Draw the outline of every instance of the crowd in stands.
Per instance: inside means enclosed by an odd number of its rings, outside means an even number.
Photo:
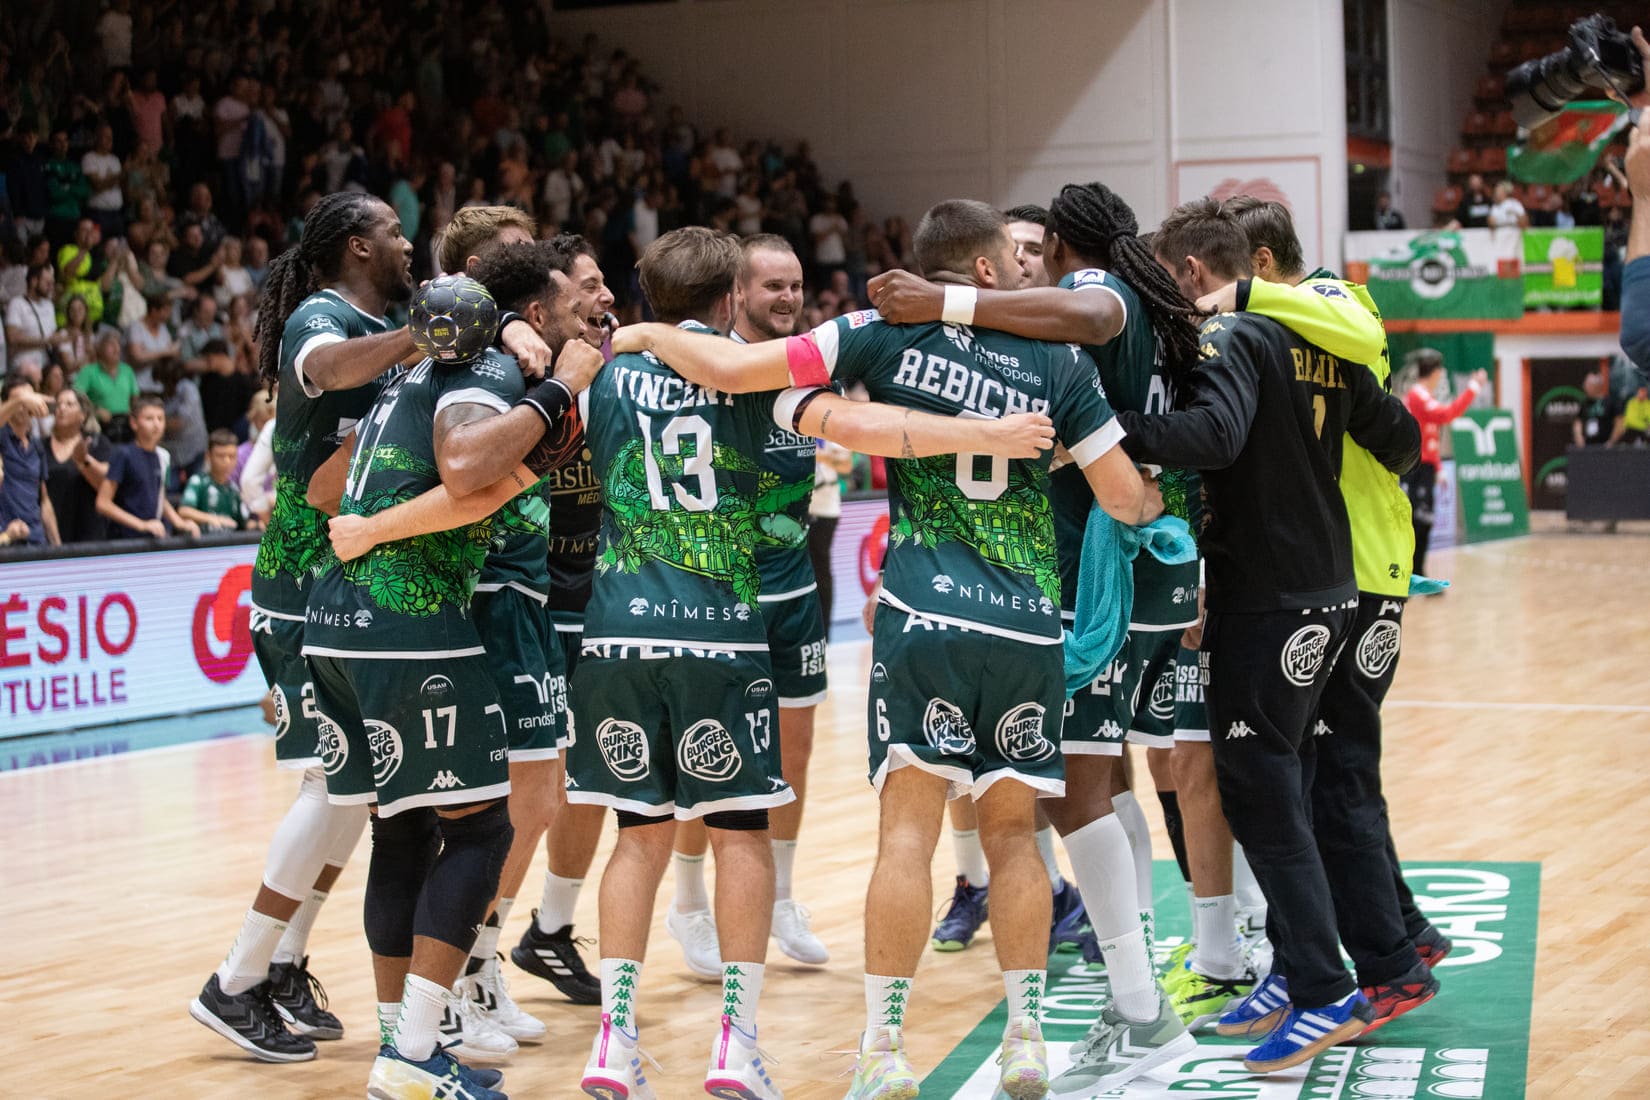
[[[0,430],[10,489],[0,487],[0,528],[11,528],[32,468],[67,483],[62,447],[80,453],[60,406],[84,406],[76,438],[89,439],[81,479],[95,502],[85,524],[30,513],[26,542],[73,541],[199,528],[182,502],[192,478],[210,477],[224,432],[237,442],[242,467],[255,455],[260,400],[252,338],[258,291],[271,258],[297,239],[305,214],[322,194],[341,189],[367,190],[390,201],[415,245],[415,278],[431,276],[438,237],[455,209],[468,203],[510,202],[535,214],[545,234],[579,231],[596,245],[622,321],[641,316],[634,260],[657,235],[686,223],[782,235],[809,266],[808,324],[859,308],[872,274],[912,263],[910,233],[901,218],[871,219],[847,182],[826,181],[804,141],[791,148],[695,127],[622,49],[605,50],[593,35],[576,44],[553,40],[536,5],[420,0],[390,13],[357,0],[206,0],[202,3],[95,1],[43,7],[34,18],[0,20],[0,347],[12,393]],[[138,401],[159,398],[159,499],[134,501],[142,515],[96,502],[105,448],[143,448]],[[263,486],[246,482],[243,525],[256,525]]]

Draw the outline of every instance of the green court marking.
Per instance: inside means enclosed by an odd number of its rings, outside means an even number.
[[[1441,1097],[1513,1100],[1525,1094],[1539,898],[1539,863],[1524,862],[1405,863],[1405,874],[1423,911],[1456,944],[1437,972],[1443,988],[1433,1002],[1383,1028],[1369,1040],[1329,1051],[1307,1065],[1265,1078],[1244,1071],[1240,1057],[1252,1044],[1199,1033],[1196,1052],[1104,1096],[1131,1100],[1346,1100]],[[1044,1006],[1044,1029],[1055,1074],[1067,1067],[1066,1047],[1081,1037],[1108,995],[1103,974],[1089,974],[1076,953],[1052,956]],[[989,1100],[996,1094],[996,1052],[1006,1020],[1006,1003],[1000,1002],[922,1083],[924,1099]],[[1157,861],[1154,878],[1159,960],[1190,934],[1190,918],[1182,881],[1173,862]],[[923,1006],[919,979],[912,1026],[922,1028]],[[925,966],[944,965],[943,958],[933,958]]]

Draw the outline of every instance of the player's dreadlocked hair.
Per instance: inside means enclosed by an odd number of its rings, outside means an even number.
[[[1047,228],[1077,254],[1116,274],[1139,296],[1144,306],[1170,378],[1177,384],[1198,362],[1198,322],[1200,314],[1140,239],[1135,214],[1123,199],[1099,182],[1065,185],[1050,206]]]
[[[367,233],[380,200],[361,192],[336,192],[320,199],[305,218],[301,241],[272,259],[261,294],[254,336],[258,351],[259,376],[272,389],[279,376],[279,349],[285,323],[302,301],[320,289],[320,282],[335,280],[340,274],[348,238]]]

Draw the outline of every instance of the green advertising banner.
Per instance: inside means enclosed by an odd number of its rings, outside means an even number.
[[[1599,227],[1575,228],[1533,228],[1523,232],[1523,299],[1525,308],[1575,308],[1600,309],[1602,300],[1603,230]]]
[[[1512,414],[1505,409],[1469,410],[1450,425],[1455,465],[1457,494],[1461,510],[1461,542],[1472,543],[1528,534],[1529,522],[1524,483],[1520,466],[1516,428]]]
[[[1516,319],[1523,314],[1523,285],[1517,274],[1520,238],[1516,230],[1465,229],[1461,230],[1356,232],[1345,235],[1344,248],[1348,277],[1365,283],[1385,319]]]

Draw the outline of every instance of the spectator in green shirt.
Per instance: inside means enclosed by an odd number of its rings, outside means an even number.
[[[44,166],[48,203],[46,226],[47,235],[54,244],[65,242],[74,234],[76,223],[81,217],[83,201],[90,196],[90,186],[78,160],[70,156],[68,135],[64,130],[57,130],[50,137],[50,156]]]
[[[190,478],[184,489],[178,514],[198,524],[204,532],[239,529],[245,525],[245,514],[238,488],[230,476],[237,462],[238,442],[233,432],[220,428],[210,435],[207,467]]]
[[[121,359],[121,341],[118,332],[107,331],[100,336],[96,345],[96,358],[79,370],[74,379],[74,388],[88,397],[93,405],[99,422],[103,424],[112,441],[123,441],[128,438],[126,425],[132,400],[139,395],[138,380],[132,367]]]
[[[67,301],[76,295],[85,299],[88,312],[88,324],[95,327],[105,317],[105,294],[114,282],[118,265],[104,262],[101,257],[104,252],[102,231],[97,222],[89,217],[81,217],[76,224],[73,240],[59,248],[56,255],[58,282],[61,288],[58,322],[63,325]],[[124,258],[124,241],[115,241],[112,246],[116,259]]]

